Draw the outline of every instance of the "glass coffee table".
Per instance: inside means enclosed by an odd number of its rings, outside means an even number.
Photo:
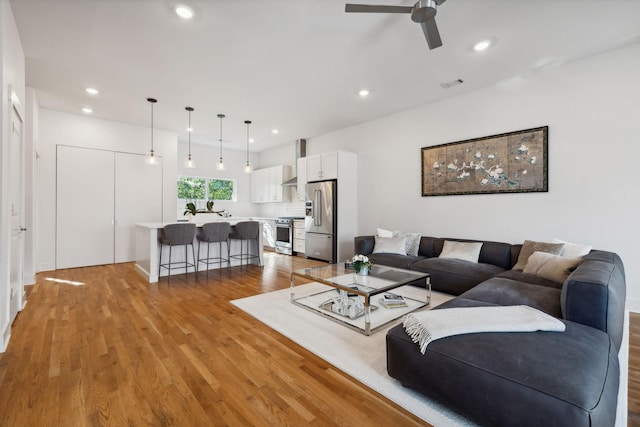
[[[320,314],[366,335],[370,335],[388,323],[414,311],[429,305],[431,298],[431,286],[429,274],[385,266],[373,265],[366,276],[356,274],[354,270],[345,268],[344,264],[334,264],[325,266],[294,270],[291,275],[291,303]],[[319,283],[304,295],[296,295],[296,278]],[[408,286],[404,293],[401,288],[413,282],[424,283],[424,300],[418,295],[422,290],[413,286]]]

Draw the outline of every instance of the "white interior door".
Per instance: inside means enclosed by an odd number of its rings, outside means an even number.
[[[57,198],[56,269],[96,265],[110,264],[114,262],[114,152],[66,146],[57,146]]]
[[[23,171],[23,120],[16,109],[12,107],[11,128],[11,161],[10,165],[11,187],[11,247],[9,255],[10,259],[10,305],[9,309],[10,317],[9,323],[13,322],[17,314],[24,307],[24,290],[23,271],[24,249],[24,221],[23,202],[24,198]]]
[[[134,261],[136,257],[135,250],[135,244],[136,236],[135,223],[162,222],[162,161],[155,165],[146,165],[145,156],[125,153],[115,153],[115,263]]]

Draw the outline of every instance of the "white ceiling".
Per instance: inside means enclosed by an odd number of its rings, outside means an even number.
[[[228,148],[244,149],[246,141],[245,119],[252,120],[253,152],[301,139],[316,136],[563,63],[640,41],[640,0],[483,0],[450,0],[440,6],[436,18],[444,47],[429,51],[419,25],[412,22],[409,15],[365,14],[346,14],[341,0],[10,0],[25,52],[27,85],[35,88],[41,107],[78,114],[83,106],[93,107],[95,117],[147,126],[150,122],[149,96],[159,99],[155,107],[155,127],[176,131],[180,140],[186,140],[187,113],[184,108],[192,105],[192,143],[216,143],[219,136],[218,112],[226,114],[223,139],[232,141]],[[172,7],[179,2],[191,6],[197,14],[191,22],[177,18]],[[412,5],[411,0],[350,0],[354,3]],[[495,46],[482,53],[473,52],[472,45],[483,39],[492,39]],[[438,84],[461,78],[465,83],[445,90]],[[83,91],[88,85],[98,88],[102,94],[93,98]],[[357,91],[366,86],[372,93],[367,99],[359,99]],[[277,136],[270,133],[274,126],[281,130]]]

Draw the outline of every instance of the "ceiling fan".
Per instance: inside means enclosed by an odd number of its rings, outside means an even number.
[[[437,12],[437,7],[447,0],[420,0],[413,6],[369,5],[359,4],[346,4],[344,12],[351,13],[410,13],[413,22],[420,23],[427,41],[430,50],[442,46],[442,42],[438,30],[435,20],[435,16]]]

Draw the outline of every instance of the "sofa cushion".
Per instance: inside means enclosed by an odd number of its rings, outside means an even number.
[[[480,301],[484,301],[500,305],[527,305],[545,312],[550,315],[558,318],[562,318],[561,302],[561,290],[556,288],[546,287],[524,283],[500,277],[494,277],[480,284],[461,295],[463,298]]]
[[[431,277],[431,285],[433,290],[448,293],[454,295],[459,295],[477,285],[485,280],[494,276],[504,271],[503,268],[491,264],[475,263],[454,259],[432,258],[427,258],[411,264],[411,269],[414,270],[429,273]]]
[[[429,258],[437,256],[434,250],[434,244],[437,238],[425,236],[421,236],[420,243],[418,255],[421,255]]]
[[[540,242],[525,240],[523,245],[520,251],[519,256],[517,262],[513,267],[514,270],[523,270],[526,266],[529,257],[536,251],[549,253],[559,255],[562,251],[564,247],[564,243],[554,243]]]
[[[377,236],[375,238],[375,244],[373,249],[373,253],[388,253],[395,254],[406,255],[406,237],[390,237],[392,238]]]
[[[386,253],[374,253],[368,255],[370,262],[374,265],[384,265],[399,268],[406,269],[410,269],[411,265],[417,261],[425,259],[425,257],[421,256],[412,256],[396,254]]]
[[[467,242],[445,241],[441,252],[439,258],[455,259],[477,263],[482,246],[482,242]]]
[[[588,254],[592,250],[592,245],[578,244],[564,241],[560,239],[553,238],[551,243],[563,243],[564,247],[561,255],[565,257],[575,258],[582,257]]]
[[[520,270],[506,270],[495,277],[499,277],[540,286],[544,286],[558,289],[562,289],[562,283],[555,282],[532,274],[527,274]]]
[[[407,255],[415,256],[418,255],[421,236],[419,233],[415,233],[399,231],[393,231],[393,237],[403,237],[406,239],[405,244],[405,251]]]
[[[565,332],[501,333],[466,334],[445,338],[432,342],[423,356],[400,324],[391,329],[386,336],[388,374],[402,383],[461,412],[481,425],[519,426],[548,425],[571,426],[612,426],[615,421],[619,372],[617,352],[608,334],[583,325],[563,320],[566,326]]]
[[[547,279],[561,283],[565,281],[573,270],[582,262],[582,258],[572,258],[541,252],[534,252],[529,258],[523,272],[528,274],[532,274]]]
[[[506,269],[511,268],[512,264],[511,245],[507,243],[487,241],[478,241],[462,239],[441,238],[437,239],[434,239],[433,256],[439,256],[443,248],[445,240],[463,242],[481,242],[483,243],[478,260],[479,263],[492,264]]]

